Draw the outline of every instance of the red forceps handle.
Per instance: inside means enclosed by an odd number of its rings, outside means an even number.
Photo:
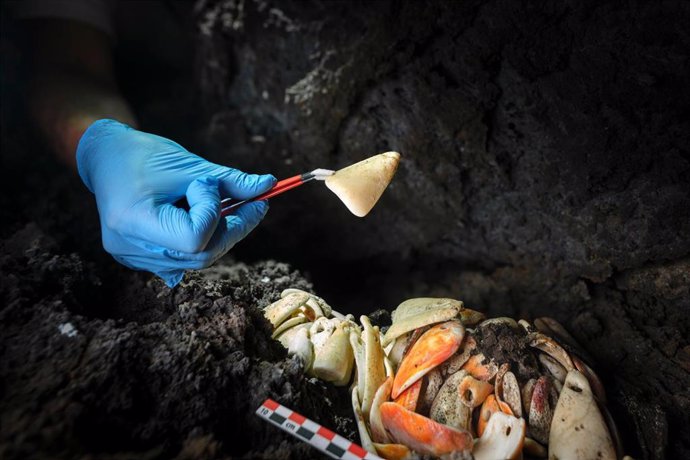
[[[267,199],[280,194],[286,191],[301,185],[305,182],[302,177],[302,175],[298,175],[277,182],[275,186],[266,192],[250,200],[257,201]]]
[[[279,181],[268,191],[253,198],[248,199],[232,203],[233,199],[226,199],[221,202],[221,218],[231,214],[232,210],[239,206],[248,202],[257,201],[268,199],[297,187],[314,178],[313,176],[309,177],[305,174],[301,174]]]

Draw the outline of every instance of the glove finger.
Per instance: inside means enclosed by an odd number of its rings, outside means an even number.
[[[158,274],[159,272],[179,270],[183,271],[192,269],[196,270],[206,268],[209,264],[202,261],[181,259],[176,259],[162,255],[168,251],[164,250],[160,256],[156,256],[150,257],[138,255],[131,255],[124,258],[126,262],[122,262],[118,259],[124,265],[130,268],[152,272]]]
[[[164,270],[153,272],[162,279],[169,288],[173,288],[183,279],[185,271],[180,269],[175,269],[171,270]]]
[[[269,206],[267,201],[259,201],[245,204],[237,209],[235,214],[225,217],[225,228],[216,241],[212,241],[205,252],[212,256],[214,261],[226,254],[232,247],[247,236],[261,221],[267,213]]]
[[[225,225],[220,225],[204,251],[196,253],[186,253],[167,249],[164,254],[172,261],[183,264],[184,267],[195,269],[204,268],[210,265],[225,254],[238,242],[244,238],[255,228],[265,215],[269,207],[267,201],[259,201],[246,204],[238,208],[235,214],[225,217]]]
[[[121,264],[133,270],[143,270],[148,271],[157,275],[165,282],[168,287],[172,288],[178,284],[183,278],[185,271],[184,269],[170,267],[170,264],[165,262],[160,259],[150,258],[138,256],[126,256],[114,255],[113,257]]]
[[[202,176],[213,176],[219,179],[220,192],[222,197],[229,197],[240,200],[252,198],[270,189],[277,181],[275,177],[269,174],[262,175],[254,174],[249,174],[242,171],[213,163],[206,160],[192,153],[188,153],[183,160],[178,159],[174,163],[174,167],[185,172],[187,178],[194,178]]]
[[[113,258],[119,263],[125,266],[130,269],[135,270],[145,270],[143,267],[138,265],[132,261],[130,261],[128,257],[124,256],[117,255],[113,255]]]
[[[216,179],[212,177],[205,177],[193,181],[187,189],[187,198],[191,210],[186,211],[171,204],[163,204],[153,208],[153,219],[149,217],[152,213],[147,203],[141,203],[140,218],[133,219],[132,227],[123,231],[130,241],[145,249],[149,247],[153,249],[162,247],[189,253],[198,253],[204,249],[216,228],[220,217],[220,199]]]
[[[177,269],[184,270],[192,269],[197,270],[208,267],[227,251],[222,250],[231,248],[232,244],[229,240],[233,238],[232,228],[229,228],[226,217],[223,225],[219,225],[204,251],[196,253],[185,252],[152,245],[146,242],[129,240],[135,247],[146,249],[145,254],[135,252],[125,255],[114,256],[120,263],[134,269],[151,271],[155,273]]]
[[[201,269],[209,266],[221,257],[258,225],[265,215],[268,209],[268,202],[260,201],[246,204],[237,209],[236,214],[224,218],[225,225],[219,226],[204,251],[193,253],[159,247],[155,248],[151,247],[151,251],[146,256],[133,254],[119,257],[118,261],[132,268],[143,269],[157,273],[160,271],[178,269]]]
[[[125,257],[119,256],[113,256],[118,262],[127,267],[134,270],[144,270],[153,273],[162,279],[169,288],[175,287],[182,279],[186,270],[182,268],[172,268],[169,263],[167,263],[159,259],[154,259],[138,256],[129,256]]]

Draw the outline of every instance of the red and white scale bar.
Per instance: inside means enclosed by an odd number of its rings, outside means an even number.
[[[367,451],[358,445],[278,403],[268,398],[257,410],[256,414],[273,424],[288,432],[302,441],[307,443],[333,458],[339,459],[356,460],[366,459],[371,460],[384,460],[377,456]]]

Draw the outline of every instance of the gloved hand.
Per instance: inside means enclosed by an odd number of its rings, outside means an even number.
[[[103,247],[119,262],[133,269],[150,271],[158,275],[172,288],[182,279],[185,270],[205,268],[212,264],[252,230],[263,218],[269,205],[264,201],[248,203],[238,208],[233,215],[220,219],[220,199],[230,197],[241,200],[253,197],[268,190],[277,182],[272,175],[252,175],[230,168],[211,163],[189,152],[178,144],[165,138],[139,131],[116,121],[104,119],[96,121],[84,132],[77,149],[77,166],[82,180],[96,197],[101,224]],[[173,204],[186,195],[189,212]]]

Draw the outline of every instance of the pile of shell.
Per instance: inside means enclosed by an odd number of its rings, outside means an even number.
[[[274,335],[289,351],[302,359],[307,373],[338,385],[346,385],[352,381],[352,402],[362,444],[365,449],[387,459],[415,458],[419,455],[460,458],[473,456],[477,460],[524,458],[617,459],[623,454],[615,425],[605,405],[606,397],[602,383],[585,361],[586,354],[560,324],[549,318],[539,318],[532,324],[507,318],[485,319],[481,313],[465,308],[461,301],[442,298],[421,298],[404,301],[392,314],[392,324],[383,335],[364,315],[356,324],[354,317],[336,312],[321,298],[300,290],[288,289],[282,293],[281,299],[265,308],[265,315],[275,328]]]

